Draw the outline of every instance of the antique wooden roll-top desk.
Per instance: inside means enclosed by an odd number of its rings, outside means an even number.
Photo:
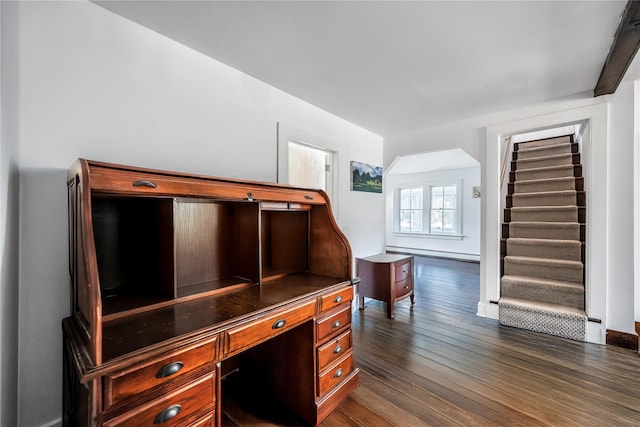
[[[325,192],[265,183],[243,181],[130,167],[79,159],[69,169],[68,184],[71,315],[63,320],[64,358],[63,419],[65,426],[139,426],[143,425],[202,426],[237,425],[243,416],[255,420],[273,417],[316,425],[329,415],[358,384],[358,371],[353,360],[351,328],[351,302],[353,298],[352,257],[349,243],[336,224]]]

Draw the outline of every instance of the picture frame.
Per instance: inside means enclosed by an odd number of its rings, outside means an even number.
[[[350,163],[351,167],[351,191],[355,191],[375,193],[382,193],[383,168],[379,166],[374,166],[361,162],[352,160]]]

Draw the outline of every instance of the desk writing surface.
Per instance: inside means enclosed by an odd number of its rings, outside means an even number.
[[[174,337],[206,329],[220,328],[269,311],[301,298],[310,297],[330,287],[345,284],[344,280],[302,273],[259,284],[228,293],[188,301],[111,321],[105,323],[103,331],[103,353],[105,362],[115,358]]]

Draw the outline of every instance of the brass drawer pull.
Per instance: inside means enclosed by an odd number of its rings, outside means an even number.
[[[165,422],[173,418],[178,415],[182,408],[181,405],[172,405],[161,412],[156,416],[154,420],[154,424],[160,424]]]
[[[172,375],[177,373],[179,371],[185,366],[182,362],[178,361],[179,362],[174,362],[167,365],[162,368],[157,372],[156,377],[157,378],[164,378]]]
[[[343,298],[341,295],[337,295],[339,296],[336,296],[334,300],[333,300],[335,304],[342,302]]]
[[[304,199],[307,200],[313,200],[313,197],[309,195],[304,195]]]
[[[156,188],[158,187],[157,184],[151,181],[147,180],[138,180],[134,182],[133,181],[133,186],[136,187],[145,187]]]
[[[286,320],[284,319],[280,319],[273,324],[272,329],[279,329],[285,326],[286,322]]]
[[[332,325],[333,328],[337,328],[340,327],[341,324],[340,321],[335,321]]]
[[[342,349],[341,345],[338,345],[334,348],[333,353],[336,354],[341,353]]]
[[[334,378],[340,378],[342,376],[343,372],[343,371],[340,367],[334,374]]]

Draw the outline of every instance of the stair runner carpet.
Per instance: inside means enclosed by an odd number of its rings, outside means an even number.
[[[499,320],[501,324],[582,341],[586,341],[586,324],[584,278],[584,200],[583,181],[578,144],[574,143],[572,135],[515,144],[511,166],[509,190],[506,202],[505,221],[503,225],[501,250],[502,260],[501,297],[499,301]]]

